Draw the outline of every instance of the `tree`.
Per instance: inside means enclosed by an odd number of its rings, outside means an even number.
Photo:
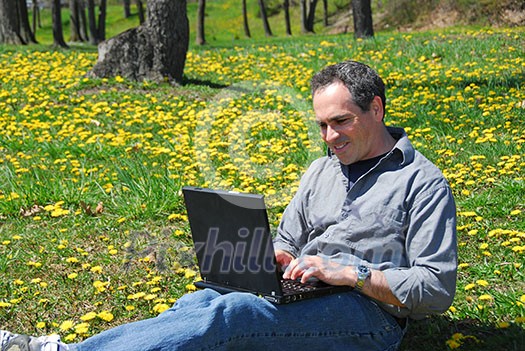
[[[124,13],[124,17],[127,18],[129,18],[131,15],[131,8],[130,10],[131,5],[131,1],[129,0],[123,0]]]
[[[248,22],[247,9],[246,0],[242,0],[242,4],[243,22],[244,32],[246,36],[246,37],[250,38],[251,36],[251,35]]]
[[[17,5],[16,0],[2,0],[0,3],[0,43],[11,44],[25,44],[23,40],[20,35],[17,18]]]
[[[69,46],[65,42],[63,35],[61,16],[61,0],[52,0],[51,6],[52,20],[53,41],[53,45],[60,47],[66,48]]]
[[[371,5],[371,0],[352,0],[352,6],[354,25],[354,38],[366,38],[374,36]]]
[[[128,79],[162,81],[167,80],[181,82],[189,43],[189,24],[187,16],[186,0],[148,0],[147,5],[148,16],[144,24],[124,32],[99,44],[98,48],[99,54],[98,61],[88,75],[92,77],[101,77],[122,76]]]
[[[204,45],[205,43],[205,33],[204,29],[205,13],[206,0],[199,0],[198,2],[197,21],[196,42],[199,45]]]
[[[264,4],[264,0],[258,0],[260,11],[261,18],[263,22],[263,26],[265,31],[265,35],[268,37],[273,35],[271,31],[270,26],[268,20],[265,3]]]
[[[86,21],[85,16],[85,10],[82,0],[69,0],[70,14],[70,41],[74,42],[81,41],[87,41]]]
[[[23,45],[36,41],[30,28],[26,4],[25,0],[0,0],[0,43],[8,44]]]
[[[32,30],[29,23],[29,18],[27,8],[26,0],[18,0],[18,16],[19,20],[20,32],[22,39],[27,43],[37,43]]]
[[[143,4],[142,0],[136,0],[136,4],[139,18],[139,23],[142,24],[145,22],[145,16],[144,11]]]
[[[95,45],[105,40],[105,29],[106,7],[106,0],[100,0],[98,22],[95,13],[95,0],[87,0],[88,7],[88,18],[90,38],[90,42]]]
[[[292,34],[291,30],[290,17],[289,6],[290,8],[290,1],[288,0],[284,0],[283,5],[285,19],[286,33],[287,35],[291,35]]]
[[[315,11],[318,0],[300,0],[301,23],[301,31],[304,33],[313,33],[314,29]]]
[[[318,0],[310,0],[309,2],[309,6],[307,20],[306,27],[308,31],[309,32],[314,33],[314,29],[315,13]]]
[[[329,25],[328,20],[328,0],[323,0],[323,18],[324,26],[327,27]]]

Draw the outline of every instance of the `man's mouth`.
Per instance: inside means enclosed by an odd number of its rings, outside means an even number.
[[[332,147],[334,151],[335,152],[337,153],[342,151],[351,143],[347,142],[343,142],[345,143],[335,144]]]

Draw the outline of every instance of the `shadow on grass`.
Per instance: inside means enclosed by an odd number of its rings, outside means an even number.
[[[424,320],[416,321],[411,320],[408,327],[407,333],[400,347],[400,351],[421,351],[448,350],[452,349],[447,344],[447,340],[452,339],[453,335],[457,333],[456,341],[459,346],[455,349],[463,351],[465,350],[480,351],[497,351],[501,350],[510,351],[521,351],[525,350],[525,328],[512,324],[506,328],[499,328],[495,325],[476,320],[469,319],[463,320],[451,320],[443,316],[435,316]]]

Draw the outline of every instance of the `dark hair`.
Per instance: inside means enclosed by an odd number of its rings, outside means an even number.
[[[349,60],[326,67],[312,77],[311,84],[312,97],[320,89],[324,88],[338,80],[342,82],[348,89],[352,97],[354,103],[360,107],[364,111],[368,111],[375,96],[379,96],[382,101],[384,110],[386,106],[385,86],[383,81],[376,71],[375,71],[367,65],[359,62]]]

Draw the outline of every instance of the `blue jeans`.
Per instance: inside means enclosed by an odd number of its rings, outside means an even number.
[[[340,294],[311,299],[280,306],[274,305],[254,295],[246,293],[233,293],[221,295],[212,290],[207,289],[185,295],[176,302],[173,307],[154,318],[122,325],[91,337],[78,344],[69,345],[71,350],[82,351],[106,350],[117,351],[190,350],[299,350],[307,348],[311,350],[397,350],[404,332],[395,319],[369,299],[354,291]]]

